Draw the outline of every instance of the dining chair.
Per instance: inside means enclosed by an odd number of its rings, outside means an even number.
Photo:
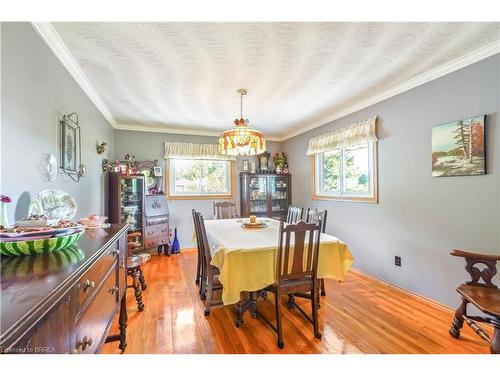
[[[205,297],[205,308],[204,315],[207,316],[210,314],[210,308],[215,305],[220,305],[222,302],[215,304],[212,303],[213,291],[222,289],[222,284],[219,282],[218,277],[220,273],[218,268],[210,264],[212,259],[206,231],[204,219],[202,214],[198,212],[196,215],[200,232],[201,242],[204,257],[203,258],[204,264],[202,280],[203,288],[202,296]]]
[[[302,220],[303,212],[303,207],[291,206],[288,207],[286,223],[290,224],[294,224],[301,220]]]
[[[199,294],[203,298],[202,294],[203,284],[204,264],[203,257],[204,257],[201,242],[201,236],[199,232],[199,228],[197,216],[197,211],[194,209],[192,209],[193,225],[194,225],[196,241],[197,245],[197,266],[196,277],[195,281],[196,285],[199,285]]]
[[[471,275],[471,280],[463,284],[459,285],[456,289],[460,296],[462,301],[455,313],[449,333],[454,339],[459,339],[460,335],[460,330],[463,326],[464,321],[484,340],[490,343],[490,352],[493,354],[500,354],[500,290],[492,281],[493,276],[497,273],[496,264],[500,259],[500,255],[472,253],[460,250],[452,250],[450,255],[465,258],[466,264],[466,271]],[[485,316],[472,316],[466,313],[469,302],[482,312]],[[494,329],[492,338],[475,322],[480,322],[492,325]],[[480,268],[475,266],[478,264],[482,265]]]
[[[238,218],[236,207],[236,202],[234,201],[223,201],[221,202],[215,202],[213,203],[214,213],[214,218],[217,219],[227,219]]]
[[[327,210],[326,209],[321,211],[316,208],[315,209],[307,208],[306,217],[306,222],[309,223],[314,223],[318,224],[321,223],[321,233],[325,233],[326,231]],[[320,284],[321,294],[322,296],[326,296],[325,284],[324,279],[318,279],[320,280]]]
[[[319,339],[322,337],[318,325],[318,281],[317,277],[320,231],[320,226],[313,223],[309,224],[301,220],[296,224],[290,224],[280,223],[276,263],[276,282],[263,290],[272,292],[275,296],[276,327],[256,308],[256,314],[277,333],[278,339],[277,344],[280,349],[284,347],[282,331],[281,306],[281,296],[288,295],[288,305],[289,309],[297,308],[313,326],[314,336]],[[312,318],[295,303],[295,297],[304,298],[311,300]],[[292,236],[294,237],[294,244],[290,245]]]

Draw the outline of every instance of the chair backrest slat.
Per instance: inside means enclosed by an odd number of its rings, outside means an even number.
[[[287,214],[287,218],[286,222],[289,224],[294,224],[301,220],[302,220],[303,212],[303,207],[289,206],[288,209]]]
[[[306,222],[309,223],[314,223],[319,224],[317,223],[321,222],[321,233],[325,233],[326,229],[327,211],[328,210],[321,210],[308,208],[306,214]]]
[[[296,224],[288,224],[280,223],[279,241],[276,262],[277,264],[276,271],[278,282],[284,279],[294,279],[308,276],[312,277],[316,277],[317,269],[317,260],[319,252],[320,230],[320,225],[313,223],[308,224],[301,220]],[[293,249],[292,251],[291,240],[292,234],[294,237]],[[290,270],[290,260],[292,265]]]
[[[236,218],[238,217],[236,209],[236,202],[232,201],[225,201],[221,202],[215,202],[213,203],[214,209],[214,218],[217,219],[229,219]]]

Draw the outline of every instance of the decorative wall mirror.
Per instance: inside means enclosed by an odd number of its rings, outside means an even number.
[[[60,121],[61,129],[60,158],[60,168],[62,172],[72,178],[76,183],[85,173],[85,167],[81,162],[81,136],[78,115],[74,112],[68,115],[64,115]]]

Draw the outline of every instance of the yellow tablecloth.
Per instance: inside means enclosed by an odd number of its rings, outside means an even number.
[[[223,286],[222,300],[225,305],[236,303],[240,300],[240,292],[245,291],[257,291],[275,282],[275,262],[279,231],[279,221],[268,219],[267,228],[256,230],[247,230],[242,228],[239,219],[230,219],[226,220],[205,220],[208,241],[211,247],[212,257],[211,264],[220,269],[219,279]],[[321,234],[318,267],[318,278],[328,278],[342,281],[353,262],[353,258],[346,244],[337,238],[326,234]]]

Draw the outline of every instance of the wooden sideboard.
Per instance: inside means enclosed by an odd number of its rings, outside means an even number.
[[[126,326],[127,320],[125,300],[127,269],[127,233],[128,225],[112,225],[108,228],[87,230],[82,238],[75,244],[62,250],[40,255],[19,257],[1,257],[1,285],[0,350],[4,353],[98,353],[105,342],[119,340],[122,351],[126,348]],[[120,335],[107,336],[116,311],[120,306]]]

